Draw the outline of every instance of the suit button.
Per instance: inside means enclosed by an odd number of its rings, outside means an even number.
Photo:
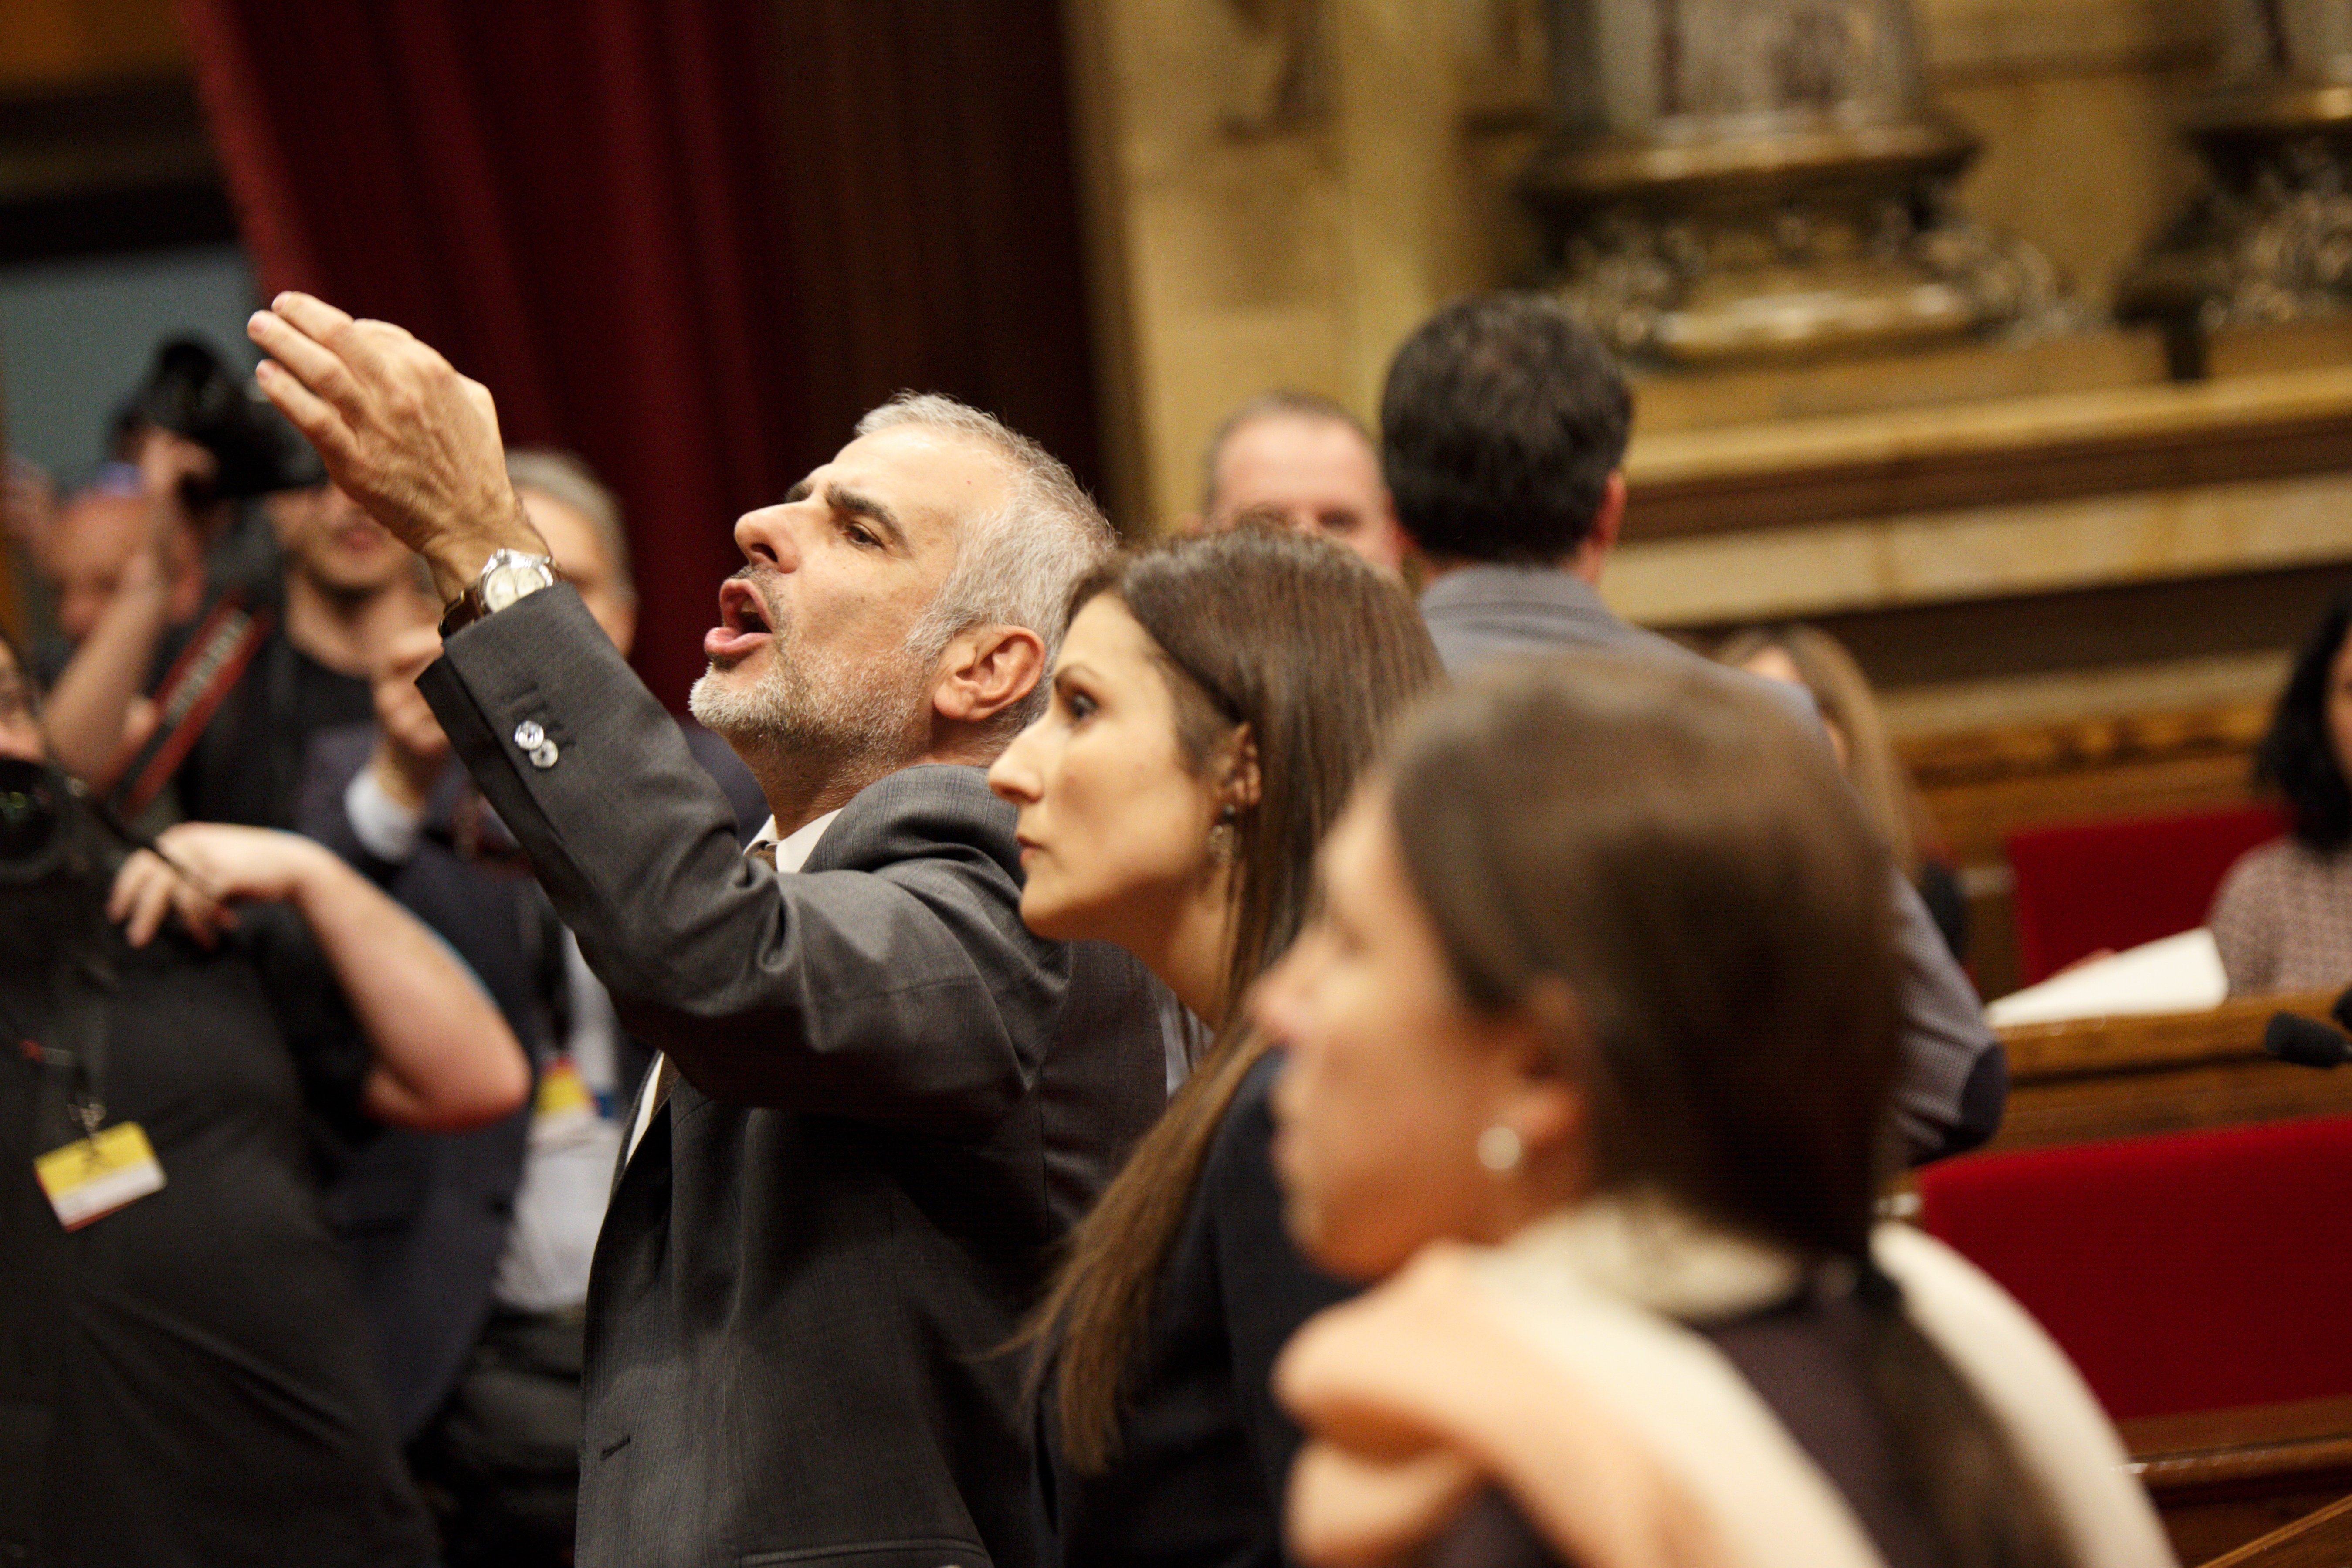
[[[546,739],[542,726],[536,721],[526,720],[519,724],[513,733],[513,740],[518,748],[527,752],[535,752]]]
[[[529,759],[534,767],[542,771],[552,767],[559,759],[560,752],[556,743],[551,741],[542,741],[529,752]]]

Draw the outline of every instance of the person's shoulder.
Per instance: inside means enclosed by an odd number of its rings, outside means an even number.
[[[1270,1152],[1275,1129],[1270,1094],[1286,1061],[1282,1051],[1268,1049],[1251,1068],[1237,1086],[1222,1116],[1206,1158],[1207,1183],[1213,1188],[1239,1180],[1255,1187],[1272,1180]]]
[[[821,837],[804,870],[877,869],[902,861],[941,858],[966,860],[977,856],[1018,881],[1018,849],[1013,835],[1016,811],[990,792],[983,769],[961,764],[921,764],[891,773],[853,796]]]
[[[2216,895],[2216,906],[2275,894],[2294,880],[2314,876],[2340,875],[2347,867],[2352,867],[2352,855],[2322,855],[2289,834],[2255,846],[2241,854],[2224,874]]]
[[[338,787],[348,784],[369,761],[376,742],[377,728],[373,721],[328,725],[313,731],[305,747],[305,770],[316,777],[331,781]]]

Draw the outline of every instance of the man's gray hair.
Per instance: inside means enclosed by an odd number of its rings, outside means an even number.
[[[909,635],[909,650],[927,664],[936,661],[956,635],[979,625],[1025,626],[1040,637],[1048,670],[1066,627],[1069,596],[1080,579],[1116,552],[1118,539],[1099,509],[1062,461],[992,416],[944,395],[904,393],[866,413],[855,428],[859,437],[907,425],[961,437],[984,448],[1005,468],[1011,482],[1008,501],[992,515],[970,520],[959,532],[956,558],[938,593]],[[1032,693],[992,722],[991,729],[1006,741],[1041,712],[1049,700],[1050,681],[1042,675]]]
[[[1228,414],[1213,432],[1202,453],[1202,497],[1200,509],[1203,520],[1213,520],[1217,509],[1219,468],[1224,448],[1234,435],[1246,426],[1266,418],[1282,417],[1337,424],[1352,430],[1378,458],[1379,446],[1366,424],[1342,404],[1321,395],[1291,389],[1276,389],[1253,397]]]
[[[615,591],[624,598],[634,602],[635,594],[628,545],[619,500],[583,458],[573,454],[551,448],[513,448],[507,455],[509,479],[515,488],[534,489],[578,511],[589,521],[608,564]]]

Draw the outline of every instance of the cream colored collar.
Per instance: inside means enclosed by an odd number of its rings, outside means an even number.
[[[1516,1288],[1529,1288],[1566,1272],[1591,1289],[1687,1322],[1735,1317],[1775,1304],[1794,1293],[1802,1280],[1802,1267],[1787,1251],[1731,1233],[1651,1190],[1598,1195],[1575,1208],[1548,1215],[1523,1228],[1485,1258],[1491,1279]]]

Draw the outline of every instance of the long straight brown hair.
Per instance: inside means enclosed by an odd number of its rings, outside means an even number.
[[[1243,994],[1295,939],[1309,910],[1314,853],[1399,711],[1443,675],[1428,634],[1402,586],[1336,545],[1248,521],[1228,531],[1170,542],[1114,562],[1082,582],[1072,596],[1071,615],[1098,596],[1117,599],[1151,639],[1175,700],[1180,752],[1193,770],[1203,767],[1219,740],[1243,725],[1255,746],[1260,784],[1257,805],[1238,816],[1223,993],[1230,1021]],[[1117,1452],[1122,1401],[1163,1270],[1215,1132],[1241,1081],[1264,1051],[1263,1039],[1229,1021],[1072,1237],[1063,1264],[1024,1337],[1038,1352],[1033,1379],[1053,1360],[1055,1407],[1065,1455],[1081,1470],[1100,1470]]]
[[[1855,1281],[1867,1316],[1864,1372],[1951,1568],[2063,1568],[2070,1560],[2046,1499],[1975,1393],[1910,1318],[1870,1257],[1875,1194],[1895,1165],[1891,1098],[1900,1068],[1897,972],[1884,852],[1826,749],[1761,693],[1707,668],[1582,654],[1491,675],[1438,700],[1404,728],[1387,769],[1388,797],[1409,878],[1437,929],[1462,994],[1481,1009],[1517,1010],[1563,982],[1576,1006],[1531,1008],[1533,1017],[1575,1017],[1551,1044],[1561,1074],[1592,1097],[1590,1136],[1597,1188],[1656,1190],[1717,1224],[1787,1249],[1828,1280]]]

